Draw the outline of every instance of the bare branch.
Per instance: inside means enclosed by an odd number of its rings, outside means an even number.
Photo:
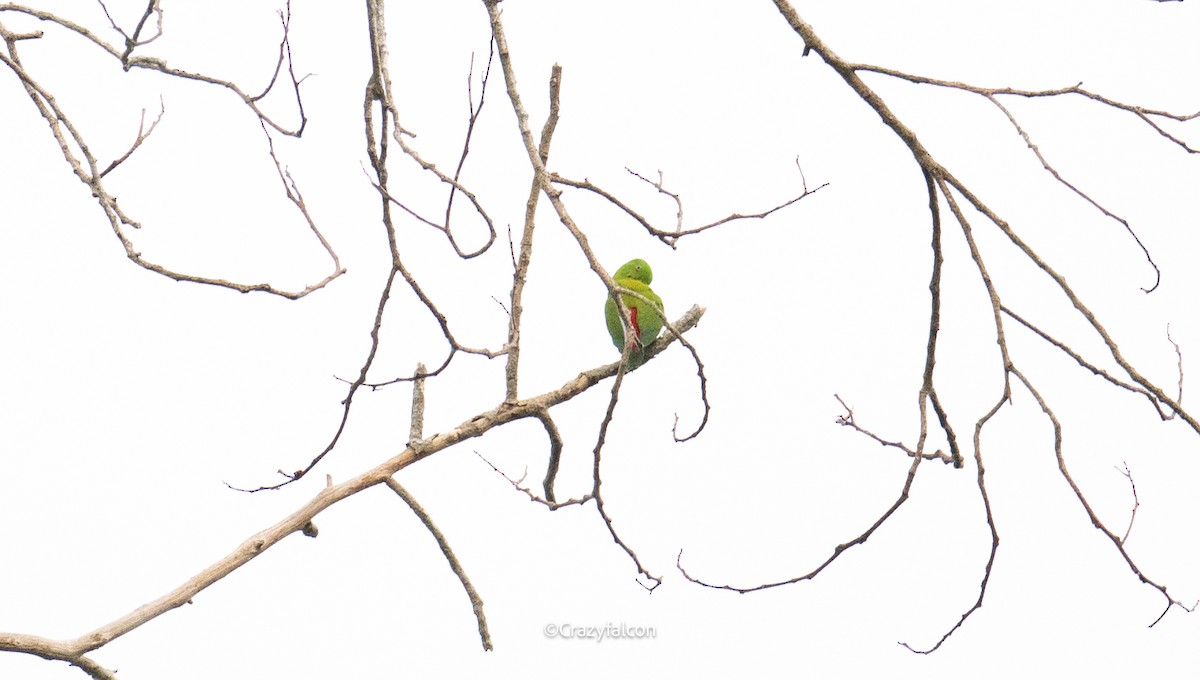
[[[527,496],[531,501],[545,506],[552,511],[572,505],[582,505],[594,498],[590,492],[579,498],[572,498],[566,501],[559,502],[550,497],[544,498],[538,496],[522,484],[527,477],[528,471],[518,479],[510,477],[476,450],[475,454],[497,473],[511,484],[514,488]]]
[[[835,394],[835,398],[845,410],[845,414],[838,416],[835,422],[840,425],[850,428],[868,437],[886,448],[895,448],[903,452],[908,456],[914,458],[920,457],[932,460],[939,460],[945,464],[952,465],[956,462],[953,458],[939,449],[933,453],[919,452],[905,445],[901,442],[886,440],[857,424],[853,411],[839,395]]]
[[[546,499],[553,504],[556,499],[554,491],[554,485],[560,465],[562,453],[564,446],[562,437],[554,421],[548,412],[541,412],[536,416],[545,429],[549,439],[550,449],[546,475],[543,481],[543,489]]]
[[[489,52],[488,61],[481,79],[479,102],[475,104],[473,97],[472,84],[474,65],[474,53],[471,57],[471,64],[467,80],[467,89],[469,113],[467,130],[464,136],[463,147],[453,178],[456,182],[460,180],[462,171],[470,149],[470,141],[474,131],[477,120],[482,111],[487,90],[494,54],[494,42],[489,42]],[[447,201],[444,223],[446,227],[446,232],[453,242],[453,236],[450,230],[452,210],[457,187],[451,184],[450,194]],[[494,228],[491,235],[494,241],[495,235]]]
[[[447,237],[455,251],[462,258],[469,259],[479,256],[488,250],[495,241],[497,234],[492,220],[474,193],[469,190],[456,179],[446,175],[434,164],[425,160],[417,151],[404,140],[404,130],[397,126],[393,132],[395,140],[403,152],[409,156],[425,170],[433,174],[441,181],[451,187],[451,191],[461,192],[469,201],[486,224],[488,231],[488,237],[485,243],[476,250],[468,252],[461,249],[455,238],[448,222],[444,225],[438,225],[422,217],[421,221],[443,232]],[[408,211],[415,216],[416,212]]]
[[[733,213],[721,219],[696,227],[683,229],[681,222],[675,230],[661,230],[653,226],[649,220],[623,202],[614,195],[587,180],[575,180],[564,177],[556,173],[550,173],[550,179],[553,183],[585,190],[601,196],[636,221],[649,233],[674,249],[679,238],[692,235],[738,220],[763,219],[783,209],[792,205],[826,187],[828,182],[810,190],[805,185],[801,193],[786,201],[765,210],[754,213]],[[659,187],[659,191],[680,201],[678,196]],[[644,181],[657,185],[632,171],[628,171]],[[682,206],[680,202],[678,216],[682,220]]]
[[[426,368],[424,364],[418,363],[414,372],[412,403],[411,405],[409,445],[419,442],[423,436],[423,431],[425,404],[425,378]]]
[[[708,400],[707,379],[704,369],[704,365],[695,347],[681,335],[667,322],[666,324],[669,330],[690,353],[697,368],[697,374],[699,381],[699,389],[701,402],[703,406],[703,414],[700,422],[694,431],[680,438],[678,431],[679,414],[675,413],[675,420],[672,430],[672,436],[675,442],[680,443],[690,440],[698,436],[704,429],[708,423],[711,412],[711,406]]]
[[[367,376],[377,354],[380,343],[380,331],[383,316],[395,279],[396,272],[392,269],[384,285],[376,311],[374,322],[370,332],[371,344],[358,376],[349,386],[346,397],[341,401],[342,409],[340,421],[331,439],[326,445],[305,467],[289,473],[279,469],[278,473],[286,480],[277,484],[248,488],[236,487],[226,483],[231,489],[251,493],[269,490],[276,490],[297,481],[314,468],[327,455],[335,448],[345,430],[350,415],[352,402],[356,393],[366,382]],[[422,376],[413,376],[415,380]]]
[[[503,403],[491,410],[477,414],[450,430],[435,434],[404,450],[376,466],[340,484],[329,484],[304,505],[274,525],[251,536],[231,553],[203,570],[173,590],[121,617],[73,640],[49,642],[55,655],[51,658],[78,661],[82,656],[160,616],[191,601],[195,596],[270,548],[292,533],[303,532],[316,515],[333,505],[377,484],[384,483],[401,469],[460,443],[480,436],[500,426],[538,414],[575,397],[618,372],[620,363],[612,363],[585,371],[556,389],[517,403]],[[25,644],[45,639],[0,632],[0,650],[33,653]],[[675,323],[683,333],[695,326],[703,311],[694,307]]]
[[[145,128],[145,109],[142,110],[141,120],[139,124],[139,129],[135,140],[127,151],[120,157],[111,162],[104,170],[100,172],[100,177],[104,177],[111,171],[117,167],[132,155],[150,135],[161,121],[165,112],[165,107],[160,96],[160,111],[158,115],[148,128]]]
[[[518,399],[518,376],[520,352],[520,332],[523,309],[522,300],[532,256],[533,240],[536,218],[536,210],[542,190],[541,183],[535,174],[526,203],[524,225],[519,248],[520,254],[514,261],[513,285],[511,291],[510,319],[507,345],[508,353],[505,376],[507,400]],[[543,127],[538,153],[543,165],[548,161],[551,142],[559,117],[562,70],[560,65],[556,64],[552,67],[549,83],[549,113]],[[547,487],[547,498],[553,500],[549,485]],[[552,485],[552,475],[548,475],[547,482]]]
[[[393,477],[389,477],[385,482],[410,508],[434,538],[452,570],[463,586],[471,604],[477,623],[482,645],[485,651],[493,651],[493,646],[483,610],[483,603],[444,535],[416,499]]]
[[[612,518],[605,509],[601,491],[602,480],[601,471],[602,451],[606,436],[607,430],[613,419],[620,389],[625,375],[632,344],[626,343],[619,362],[616,377],[611,390],[608,406],[602,420],[593,453],[593,489],[591,494],[596,503],[597,510],[615,543],[624,550],[633,562],[640,575],[648,579],[651,585],[642,584],[650,593],[661,584],[663,578],[650,573],[640,560],[636,552],[621,538],[613,524]]]
[[[126,47],[118,48],[101,39],[85,27],[60,17],[52,13],[9,3],[0,3],[0,12],[9,11],[25,14],[57,25],[86,39],[120,62],[126,71],[135,68],[158,72],[168,76],[213,85],[231,92],[240,99],[258,118],[281,134],[294,137],[300,137],[306,122],[301,111],[301,125],[295,129],[284,128],[258,106],[257,101],[262,95],[249,95],[238,85],[233,82],[203,74],[170,67],[161,59],[152,57],[132,56]],[[299,81],[294,79],[292,85],[298,96]],[[146,44],[147,40],[138,44]]]
[[[1149,288],[1141,288],[1144,292],[1149,293],[1156,289],[1161,281],[1161,272],[1149,252],[1127,220],[1117,215],[1099,203],[1089,195],[1067,180],[1048,162],[1036,144],[1034,144],[1028,133],[1024,130],[1013,115],[994,95],[984,94],[985,98],[999,108],[1025,142],[1027,146],[1034,154],[1047,172],[1059,183],[1066,187],[1106,216],[1120,223],[1135,241],[1152,267],[1155,273],[1155,283]]]
[[[983,478],[983,462],[978,440],[981,429],[1011,396],[1009,376],[1014,374],[1031,391],[1055,427],[1055,447],[1061,470],[1095,525],[1108,535],[1137,577],[1163,592],[1170,606],[1186,607],[1166,594],[1166,589],[1148,580],[1125,551],[1119,538],[1102,526],[1068,473],[1062,458],[1061,427],[1052,412],[1010,358],[1004,336],[1002,312],[1015,319],[1095,373],[1124,388],[1148,396],[1164,418],[1176,413],[1200,434],[1200,424],[1161,389],[1140,374],[1124,357],[1110,335],[1064,279],[1014,232],[1010,226],[943,166],[937,163],[913,133],[862,80],[858,72],[875,72],[907,80],[965,90],[983,96],[1003,111],[1051,175],[1101,212],[1125,225],[1157,272],[1157,267],[1127,223],[1061,177],[1039,151],[1008,110],[995,98],[1002,94],[1031,97],[1076,94],[1134,114],[1168,138],[1178,142],[1154,123],[1151,116],[1183,121],[1200,116],[1200,112],[1184,116],[1125,105],[1084,90],[1079,86],[1052,91],[1019,91],[1008,88],[987,89],[909,75],[876,67],[850,63],[837,56],[796,13],[787,0],[774,0],[777,8],[807,47],[818,53],[881,118],[908,148],[926,180],[932,221],[934,256],[930,288],[933,301],[924,383],[920,394],[921,432],[915,452],[921,452],[926,438],[926,405],[932,405],[942,428],[950,440],[954,460],[961,461],[947,415],[939,399],[932,380],[936,338],[939,326],[940,271],[942,254],[940,239],[939,196],[945,197],[961,227],[991,302],[1004,374],[1004,392],[991,410],[977,421],[975,449],[980,496],[987,513],[993,544],[977,601],[930,651],[937,648],[981,605],[999,541]],[[1002,232],[1032,263],[1051,278],[1108,349],[1114,360],[1129,375],[1132,385],[1111,376],[1083,360],[1080,355],[1011,312],[1001,304],[999,292],[989,276],[967,220],[957,204],[954,191]],[[853,425],[852,414],[843,424]]]
[[[1158,623],[1172,606],[1177,606],[1186,611],[1191,611],[1195,607],[1189,608],[1168,594],[1167,587],[1151,580],[1133,560],[1126,550],[1122,538],[1113,533],[1097,516],[1081,490],[1076,483],[1068,470],[1063,449],[1062,427],[1056,416],[1040,394],[1020,371],[1014,369],[1013,373],[1025,386],[1051,423],[1054,431],[1054,451],[1060,472],[1094,526],[1110,540],[1130,569],[1139,580],[1157,590],[1163,595],[1167,603],[1162,613],[1150,624],[1150,628]]]
[[[917,649],[905,642],[898,643],[913,653],[929,654],[940,648],[966,621],[971,615],[982,607],[998,551],[1000,539],[985,482],[985,469],[982,453],[981,437],[984,426],[993,418],[1010,398],[1010,391],[1006,373],[1005,388],[1000,398],[987,413],[976,422],[973,440],[974,458],[977,470],[976,483],[985,512],[986,522],[990,532],[991,542],[988,559],[984,567],[976,601],[961,615],[959,620],[931,647],[924,649]]]
[[[1133,503],[1133,507],[1131,511],[1129,523],[1125,532],[1119,542],[1122,546],[1126,543],[1131,532],[1136,517],[1136,513],[1140,506],[1135,482],[1127,464],[1123,462],[1123,469],[1117,468],[1120,473],[1129,481]]]
[[[1178,343],[1171,337],[1170,330],[1170,325],[1168,322],[1166,330],[1166,337],[1173,347],[1177,357],[1178,387],[1177,402],[1181,407],[1182,403],[1184,390],[1184,375],[1182,351]],[[1168,419],[1174,417],[1174,411],[1169,416],[1163,419]]]
[[[793,584],[814,579],[847,550],[855,546],[865,543],[876,530],[884,524],[907,499],[918,468],[924,458],[915,456],[906,476],[899,495],[892,505],[883,512],[864,532],[847,542],[837,545],[830,556],[813,570],[803,575],[779,581],[750,586],[740,586],[716,584],[691,575],[682,565],[682,549],[677,557],[677,568],[688,581],[706,587],[719,590],[727,590],[744,594]]]
[[[111,15],[107,7],[102,0],[97,0],[101,7],[112,28],[125,39],[125,50],[121,56],[122,62],[128,63],[128,58],[135,48],[152,42],[162,36],[162,29],[163,13],[158,0],[150,0],[132,35],[125,32],[116,22]],[[156,31],[154,35],[144,40],[140,37],[147,21],[152,15],[156,17]]]
[[[681,232],[683,228],[684,217],[683,216],[683,205],[679,195],[664,188],[664,183],[663,172],[659,169],[657,181],[653,181],[631,169],[626,166],[625,171],[630,174],[655,188],[660,194],[668,196],[673,200],[677,207],[676,220],[676,232]]]
[[[227,288],[244,293],[263,292],[295,300],[322,288],[343,273],[330,246],[318,232],[317,236],[334,261],[333,272],[320,281],[297,291],[279,289],[267,283],[249,284],[235,282],[224,279],[183,273],[145,259],[126,234],[126,229],[140,229],[142,225],[127,215],[117,204],[117,198],[108,192],[103,182],[104,175],[129,157],[146,136],[139,133],[138,139],[127,154],[102,171],[89,146],[66,112],[58,104],[55,98],[24,69],[17,54],[15,36],[5,34],[9,55],[0,54],[0,62],[16,75],[39,113],[48,124],[64,158],[76,176],[91,192],[125,250],[127,257],[140,267],[175,280]],[[0,12],[11,11],[27,14],[59,25],[87,38],[120,59],[118,51],[81,26],[62,19],[52,14],[9,4],[0,4]],[[269,125],[286,134],[299,135],[280,128],[254,106],[252,102],[247,101],[264,126]],[[234,84],[193,74],[186,74],[189,78],[222,84],[240,93]],[[311,228],[316,231],[313,222],[301,205],[293,198]],[[160,70],[171,75],[181,75],[163,66]],[[147,10],[147,16],[158,6],[152,1]],[[143,62],[145,58],[137,57],[134,61]]]
[[[77,651],[74,646],[66,642],[49,639],[33,635],[0,632],[0,651],[24,653],[48,660],[65,661],[82,670],[95,680],[118,680],[116,672],[102,666],[84,654]]]

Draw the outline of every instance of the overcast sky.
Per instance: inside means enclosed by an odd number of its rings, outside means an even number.
[[[930,657],[903,649],[933,645],[976,600],[990,544],[973,468],[923,463],[910,499],[867,543],[848,552],[813,581],[740,596],[687,583],[675,562],[705,581],[749,586],[803,575],[872,523],[898,496],[910,460],[836,423],[844,398],[861,426],[913,447],[929,317],[930,223],[924,183],[910,153],[833,71],[804,47],[771,3],[505,0],[502,13],[532,127],[541,130],[551,64],[563,65],[562,110],[549,169],[605,187],[668,229],[677,207],[624,169],[658,178],[682,197],[685,227],[774,206],[807,187],[822,189],[763,221],[735,222],[667,247],[597,197],[566,191],[565,201],[609,272],[633,256],[649,260],[669,318],[697,303],[708,311],[689,338],[703,357],[713,414],[700,438],[676,445],[670,428],[693,429],[702,416],[694,362],[678,345],[627,377],[603,455],[605,506],[621,536],[664,583],[649,595],[591,504],[550,512],[515,490],[480,458],[539,489],[549,451],[538,423],[523,420],[439,453],[397,475],[443,530],[483,600],[496,651],[483,652],[467,598],[428,532],[388,488],[374,487],[318,515],[319,539],[293,535],[195,598],[91,655],[125,679],[210,677],[371,678],[529,675],[951,678],[1038,675],[1175,677],[1196,666],[1200,619],[1175,607],[1152,629],[1165,600],[1138,579],[1088,517],[1057,470],[1050,423],[1020,386],[981,439],[1001,544],[983,608]],[[0,630],[72,639],[164,594],[308,501],[330,478],[339,483],[402,451],[408,438],[409,386],[359,392],[343,442],[309,477],[276,493],[242,494],[227,488],[272,484],[316,455],[336,430],[347,383],[359,373],[388,263],[387,242],[368,175],[361,109],[370,65],[363,8],[293,4],[291,47],[309,121],[301,140],[274,137],[276,149],[348,273],[299,302],[172,281],[133,265],[12,73],[0,76],[0,310],[0,519]],[[998,109],[978,97],[874,76],[865,79],[935,155],[1063,274],[1142,373],[1173,394],[1179,365],[1166,331],[1182,348],[1185,374],[1200,356],[1195,232],[1200,164],[1134,117],[1075,97],[1003,100],[1061,175],[1130,223],[1162,272],[1161,283],[1130,233],[1049,177]],[[106,181],[141,228],[130,237],[146,259],[193,274],[299,289],[329,274],[328,258],[284,197],[257,120],[227,91],[133,71],[48,25],[44,39],[19,43],[23,64],[57,100],[105,163],[128,149],[142,111],[167,110],[151,138]],[[1197,4],[1123,1],[973,3],[795,2],[797,11],[841,58],[986,87],[1086,87],[1115,100],[1184,114],[1197,110]],[[1122,533],[1134,504],[1124,466],[1133,472],[1140,504],[1126,548],[1145,574],[1187,604],[1200,599],[1200,545],[1196,537],[1200,436],[1177,419],[1163,423],[1146,400],[1113,388],[1009,320],[1009,351],[1064,424],[1064,456],[1099,517]],[[497,64],[462,179],[494,217],[500,236],[488,254],[464,263],[432,228],[400,220],[401,254],[466,346],[501,348],[512,272],[507,229],[519,236],[531,174]],[[491,35],[482,2],[389,4],[390,68],[404,125],[423,157],[453,169],[462,145],[471,54],[479,75]],[[535,396],[617,356],[600,320],[605,290],[544,200],[524,308],[521,397]],[[1002,373],[986,294],[958,229],[948,222],[937,386],[963,444],[1000,395]],[[279,45],[275,4],[164,2],[164,37],[142,50],[176,67],[264,88]],[[1109,371],[1116,365],[1067,300],[997,232],[972,213],[981,249],[1006,303]],[[503,399],[503,360],[461,354],[427,389],[426,434],[448,430]],[[382,382],[443,361],[446,349],[435,321],[403,287],[389,305],[372,379]],[[608,380],[553,412],[565,439],[559,498],[590,492],[593,448],[612,384]],[[445,209],[443,188],[393,149],[393,192],[430,215]],[[64,663],[5,653],[0,678],[83,678]],[[40,4],[119,42],[97,5]],[[614,626],[654,632],[640,639],[563,639],[565,630]],[[486,230],[464,209],[454,230],[465,248],[482,246]],[[284,91],[262,105],[287,126],[298,118]],[[140,15],[139,2],[108,3],[115,20],[128,28]],[[0,11],[0,26],[22,32],[40,25]],[[1200,147],[1195,131],[1177,124],[1167,129]],[[946,446],[935,430],[927,450]]]

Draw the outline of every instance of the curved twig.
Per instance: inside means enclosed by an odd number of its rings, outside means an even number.
[[[444,535],[416,499],[393,477],[389,477],[385,482],[410,508],[434,538],[452,570],[461,583],[471,603],[477,622],[481,643],[485,651],[493,651],[493,646],[484,613],[482,600],[469,579]]]

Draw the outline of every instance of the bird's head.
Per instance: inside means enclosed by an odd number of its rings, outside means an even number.
[[[648,285],[652,282],[653,273],[649,264],[643,259],[638,258],[629,261],[620,267],[615,273],[613,279],[619,279],[624,278],[637,280]]]

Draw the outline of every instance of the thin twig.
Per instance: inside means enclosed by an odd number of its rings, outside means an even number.
[[[1135,483],[1131,472],[1127,463],[1123,462],[1123,470],[1120,468],[1115,468],[1129,481],[1133,503],[1129,521],[1126,531],[1119,542],[1122,546],[1126,543],[1131,532],[1136,517],[1136,513],[1140,506],[1140,504]]]
[[[864,428],[855,421],[854,412],[839,395],[835,394],[835,399],[845,408],[845,413],[841,415],[834,421],[838,424],[850,428],[868,437],[886,448],[894,448],[903,452],[908,456],[914,458],[920,457],[932,460],[939,460],[945,464],[954,465],[954,459],[940,449],[932,453],[920,452],[907,446],[901,442],[887,440]]]
[[[590,492],[578,498],[573,498],[560,502],[548,497],[544,498],[538,496],[530,489],[522,485],[527,476],[527,472],[518,479],[514,479],[505,473],[489,460],[477,451],[473,452],[498,474],[510,483],[514,488],[527,496],[531,501],[547,507],[552,511],[565,507],[575,505],[583,505],[594,497]]]
[[[104,170],[100,172],[100,177],[104,177],[110,172],[130,157],[150,135],[162,120],[165,113],[165,105],[160,96],[160,111],[158,115],[148,128],[145,127],[145,109],[142,110],[141,118],[138,131],[135,140],[127,151],[120,157],[111,162]]]
[[[682,237],[693,235],[739,220],[762,219],[792,205],[826,187],[828,182],[810,190],[805,185],[801,193],[783,202],[762,211],[751,213],[732,213],[723,218],[695,227],[684,229],[680,225],[674,230],[664,230],[654,227],[649,220],[608,191],[587,180],[575,180],[564,177],[556,173],[551,173],[550,180],[554,183],[589,191],[602,197],[636,221],[649,233],[673,248]],[[659,189],[663,193],[677,198],[675,194]],[[682,207],[680,207],[680,216],[682,216]]]
[[[743,594],[780,587],[814,579],[845,552],[855,546],[863,544],[907,501],[918,467],[924,459],[920,457],[914,457],[906,476],[898,497],[868,528],[856,537],[836,546],[829,557],[808,573],[784,580],[749,586],[737,586],[710,582],[691,575],[682,565],[682,549],[677,556],[677,568],[686,580],[698,585],[719,590],[727,590]]]

